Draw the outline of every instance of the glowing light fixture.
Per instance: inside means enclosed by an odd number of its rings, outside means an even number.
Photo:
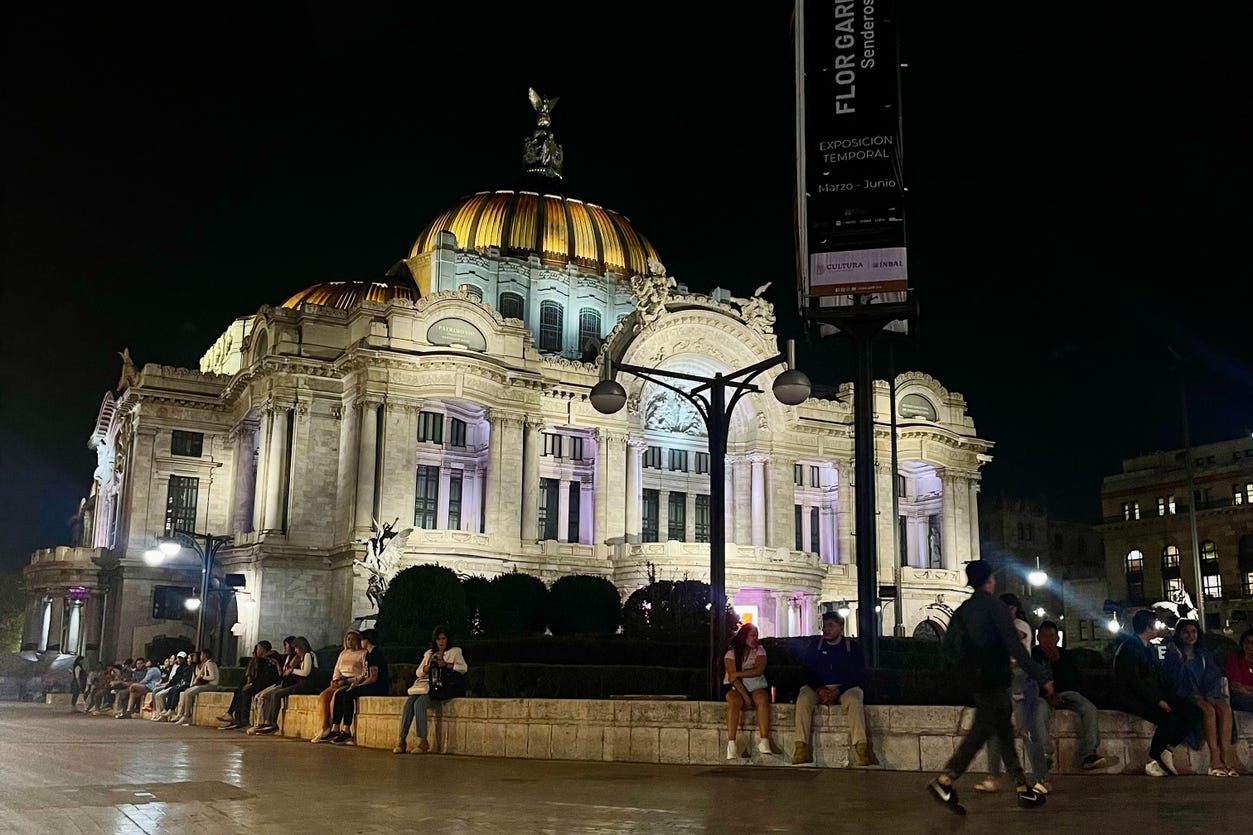
[[[199,597],[190,597],[185,599],[184,604],[186,609],[193,612],[199,609],[201,605],[201,601]]]
[[[158,566],[164,561],[165,557],[163,552],[155,548],[149,548],[143,554],[143,559],[146,565],[154,567]]]

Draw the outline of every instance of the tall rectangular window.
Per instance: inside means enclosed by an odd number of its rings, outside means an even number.
[[[1203,587],[1205,598],[1214,600],[1222,598],[1223,594],[1222,580],[1221,575],[1215,574],[1208,574],[1203,576]]]
[[[1165,497],[1157,497],[1157,514],[1160,518],[1166,515],[1166,501]]]
[[[1134,520],[1141,520],[1141,513],[1140,506],[1138,502],[1132,502],[1132,515]]]
[[[450,470],[449,487],[448,517],[447,530],[460,530],[461,526],[462,516],[463,470],[459,469]]]
[[[820,469],[818,466],[810,465],[808,469],[809,471],[809,486],[814,488],[821,487]]]
[[[668,540],[685,541],[686,531],[686,503],[687,495],[683,492],[670,492],[668,503]]]
[[[669,449],[669,469],[672,471],[688,472],[688,454],[686,450],[676,449]]]
[[[804,465],[797,463],[799,464],[794,464],[793,476],[794,486],[803,487],[804,485]]]
[[[1166,600],[1170,600],[1172,594],[1183,591],[1184,587],[1182,579],[1177,577],[1172,578],[1166,578],[1164,581],[1164,592]]]
[[[1233,490],[1233,505],[1242,505],[1245,500],[1244,490],[1242,485],[1233,485],[1232,492]]]
[[[567,532],[567,542],[576,543],[580,542],[580,516],[581,482],[573,479],[569,484],[569,506]]]
[[[708,543],[710,539],[710,497],[706,494],[696,494],[695,499],[695,541],[699,543]]]
[[[198,477],[171,476],[168,485],[164,532],[166,536],[171,536],[178,530],[194,532],[196,527],[198,492]]]
[[[435,466],[420,465],[417,467],[415,495],[414,527],[425,529],[435,529],[437,525],[437,512],[439,481],[439,468]]]
[[[562,436],[555,433],[542,433],[543,439],[543,455],[558,458],[562,458]]]
[[[584,438],[576,436],[567,437],[567,441],[569,452],[569,459],[575,461],[584,461]]]
[[[659,491],[655,489],[643,489],[642,494],[642,512],[641,539],[645,542],[657,542],[659,533]]]
[[[1129,521],[1131,518],[1131,512],[1130,503],[1124,502],[1121,505],[1122,514],[1124,521]]]
[[[175,456],[202,457],[204,437],[203,433],[178,430],[173,430],[171,441],[171,454]]]
[[[648,446],[645,451],[643,458],[643,468],[661,469],[661,447],[657,446]]]
[[[820,510],[816,507],[812,507],[809,512],[810,520],[810,534],[809,551],[815,554],[821,554],[820,535]]]
[[[1172,495],[1168,497],[1167,505],[1169,514],[1174,516],[1176,513],[1176,502],[1175,497]]]
[[[601,330],[601,316],[599,312],[590,308],[584,308],[580,310],[579,317],[578,350],[582,353],[592,352],[593,357],[600,346]]]
[[[709,474],[710,462],[709,454],[702,452],[695,452],[695,470],[696,474]]]
[[[467,426],[466,422],[454,417],[449,420],[449,443],[450,447],[465,448],[467,440]]]
[[[558,507],[560,483],[558,479],[540,478],[538,525],[539,536],[541,540],[558,540]]]
[[[420,411],[418,421],[418,442],[428,442],[441,445],[443,441],[443,431],[444,415],[436,412]]]
[[[539,351],[558,352],[562,350],[564,319],[563,310],[560,304],[552,301],[543,301],[540,307],[540,318]]]
[[[797,504],[794,507],[794,550],[799,551],[804,551],[803,529],[802,525],[804,509],[801,505]]]

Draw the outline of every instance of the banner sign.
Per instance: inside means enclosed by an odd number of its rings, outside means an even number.
[[[809,297],[896,292],[907,290],[903,202],[896,24],[890,0],[796,0],[798,207],[800,294],[803,307]]]

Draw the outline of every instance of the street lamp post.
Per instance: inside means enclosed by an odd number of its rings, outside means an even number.
[[[176,556],[184,546],[178,541],[181,539],[188,543],[199,559],[202,573],[198,603],[194,608],[197,612],[197,624],[195,638],[195,647],[199,649],[203,648],[203,628],[210,581],[216,556],[221,548],[233,541],[231,536],[216,536],[208,533],[200,534],[195,532],[175,529],[172,536],[160,541],[156,547],[145,552],[144,559],[148,565],[158,566],[168,557]]]
[[[810,395],[811,385],[806,375],[795,369],[794,346],[790,339],[787,344],[787,352],[724,375],[720,373],[710,377],[631,365],[608,360],[605,369],[606,377],[594,386],[589,397],[593,407],[603,414],[615,414],[626,404],[626,390],[614,378],[614,372],[624,372],[672,391],[690,402],[703,419],[707,432],[710,461],[710,644],[707,674],[711,699],[718,701],[722,677],[717,663],[727,643],[725,611],[726,607],[725,571],[725,459],[730,424],[736,405],[745,394],[762,392],[752,381],[761,372],[784,363],[789,368],[777,378],[773,386],[774,397],[786,405],[798,405]],[[696,384],[687,390],[660,378]],[[728,400],[728,388],[733,392]]]

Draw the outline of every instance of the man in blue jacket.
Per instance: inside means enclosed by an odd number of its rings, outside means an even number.
[[[843,635],[844,619],[837,612],[829,611],[823,615],[822,635],[809,644],[802,659],[808,683],[799,690],[795,711],[797,740],[792,759],[792,765],[804,765],[814,762],[810,746],[813,712],[816,705],[839,705],[847,708],[852,750],[851,763],[861,767],[879,764],[868,742],[864,710],[864,658],[861,648],[853,639]]]

